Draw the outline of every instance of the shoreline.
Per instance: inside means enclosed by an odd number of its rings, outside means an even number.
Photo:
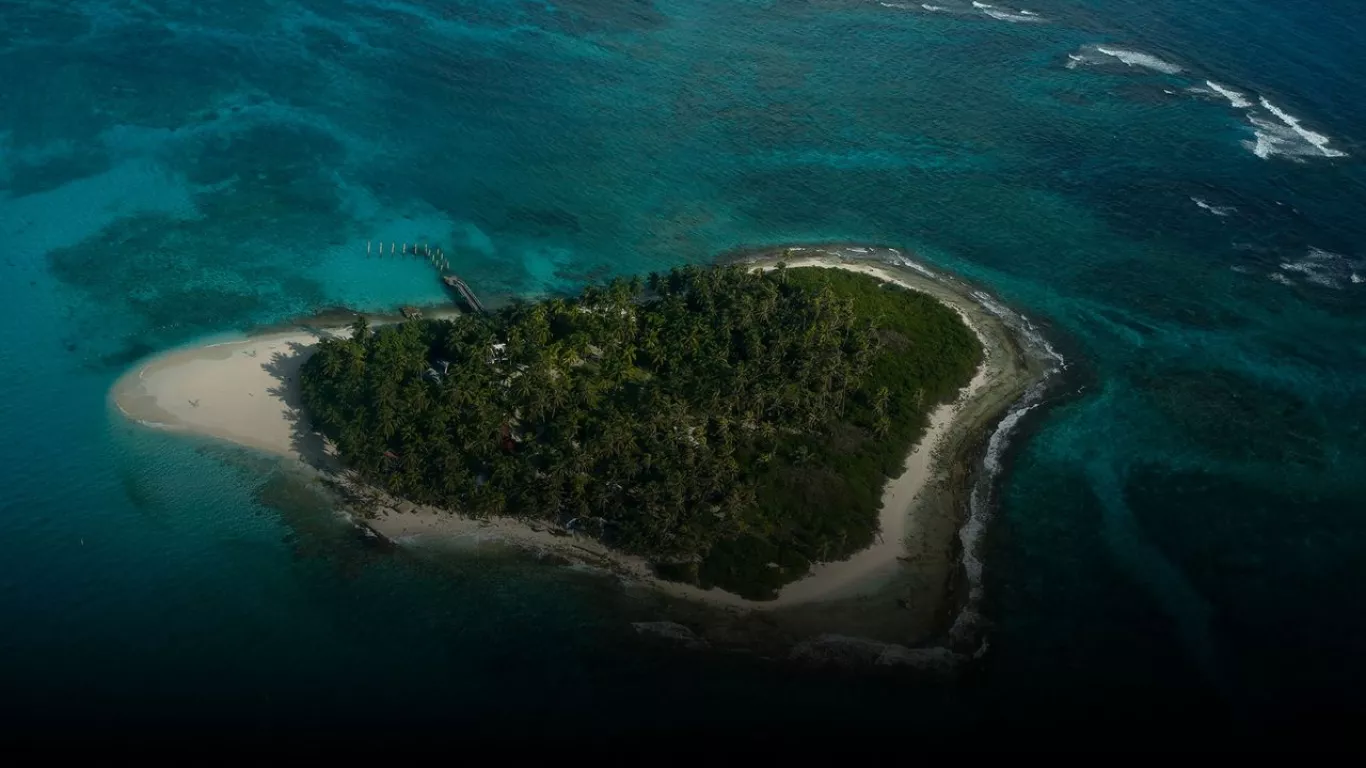
[[[896,251],[868,246],[798,247],[764,249],[731,259],[764,270],[784,260],[791,267],[839,268],[865,273],[933,296],[956,310],[983,345],[983,361],[954,402],[935,407],[924,435],[907,456],[903,472],[884,486],[880,536],[874,544],[843,561],[816,564],[808,575],[783,587],[774,601],[752,601],[727,592],[658,579],[643,559],[614,552],[592,539],[545,524],[509,518],[476,519],[396,500],[358,483],[340,467],[320,436],[308,430],[297,392],[297,373],[320,339],[349,332],[345,326],[323,328],[301,323],[292,330],[174,350],[143,363],[117,380],[110,399],[124,417],[150,427],[212,436],[288,459],[340,488],[351,520],[400,545],[469,548],[492,544],[559,558],[613,573],[633,588],[737,615],[759,613],[805,627],[849,626],[847,606],[869,603],[863,612],[893,610],[892,631],[880,630],[882,622],[853,621],[874,634],[922,638],[943,634],[962,567],[959,534],[967,519],[966,483],[975,474],[973,452],[986,441],[987,428],[999,422],[1029,389],[1048,374],[1015,337],[1017,331],[966,285],[954,284],[907,259],[903,265],[885,261]]]

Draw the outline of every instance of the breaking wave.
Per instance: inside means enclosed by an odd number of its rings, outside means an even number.
[[[1055,372],[1068,368],[1065,359],[1047,340],[1034,324],[1025,317],[1011,310],[993,299],[986,293],[974,290],[971,294],[974,299],[989,312],[999,318],[1023,336],[1029,347],[1039,352],[1045,358],[1053,362]]]
[[[981,640],[978,631],[981,619],[980,605],[983,594],[983,566],[981,546],[992,515],[991,494],[996,479],[1002,469],[1002,458],[1020,421],[1040,403],[1044,389],[1042,383],[1028,391],[1017,406],[1007,413],[990,436],[983,462],[984,471],[972,489],[969,499],[969,515],[959,533],[962,550],[962,560],[968,583],[968,598],[951,626],[949,635],[955,645],[974,645]]]
[[[1338,158],[1348,156],[1345,152],[1330,147],[1331,138],[1304,127],[1299,118],[1283,110],[1263,97],[1258,97],[1262,110],[1249,112],[1248,120],[1254,128],[1255,139],[1243,142],[1245,146],[1257,156],[1266,159],[1276,156],[1283,156],[1295,158],[1312,157]]]
[[[994,19],[1014,23],[1039,23],[1044,21],[1043,17],[1032,11],[1022,9],[1016,12],[1000,9],[991,4],[975,1],[971,3],[973,8],[979,11],[984,15]]]
[[[1112,64],[1116,61],[1130,67],[1138,67],[1172,75],[1178,74],[1184,71],[1182,67],[1153,55],[1138,51],[1104,45],[1088,45],[1080,48],[1076,53],[1069,56],[1068,68],[1076,68],[1083,65],[1099,65]]]
[[[983,14],[991,18],[1012,23],[1041,23],[1046,20],[1034,12],[1022,10],[1017,13],[1010,12],[988,7],[982,10]]]
[[[983,458],[983,471],[974,482],[969,498],[968,518],[959,532],[963,562],[968,584],[968,597],[951,626],[949,634],[954,645],[975,645],[986,641],[980,634],[981,616],[980,606],[984,591],[982,576],[983,564],[981,546],[993,513],[993,489],[1003,469],[1002,459],[1021,421],[1029,412],[1041,405],[1045,394],[1054,377],[1067,368],[1067,362],[1028,318],[1009,309],[982,291],[974,291],[970,294],[985,310],[996,316],[1022,336],[1029,348],[1042,358],[1051,362],[1043,379],[1029,389],[1000,421],[988,440],[986,452]]]
[[[1047,19],[1035,12],[1027,9],[1012,11],[999,8],[991,4],[973,1],[970,5],[951,4],[947,5],[925,2],[919,4],[918,8],[926,12],[985,17],[1012,23],[1045,23]],[[879,5],[889,8],[912,10],[918,6],[904,3],[879,0]]]
[[[1188,89],[1192,92],[1222,97],[1228,101],[1233,108],[1240,109],[1245,109],[1253,106],[1253,102],[1249,100],[1245,94],[1211,80],[1206,80],[1204,86],[1198,86]]]
[[[902,257],[901,262],[904,266],[928,277],[937,278],[936,274],[927,268],[909,259]]]
[[[1333,139],[1326,135],[1307,128],[1299,118],[1271,102],[1264,96],[1245,92],[1211,79],[1205,79],[1200,83],[1189,86],[1187,92],[1224,99],[1235,109],[1244,110],[1246,118],[1253,130],[1254,137],[1240,143],[1259,158],[1267,159],[1278,156],[1301,160],[1305,158],[1346,158],[1347,153],[1331,146]],[[1106,45],[1087,45],[1068,55],[1067,68],[1112,65],[1117,62],[1131,68],[1142,68],[1168,75],[1178,75],[1184,71],[1181,66],[1144,52]]]

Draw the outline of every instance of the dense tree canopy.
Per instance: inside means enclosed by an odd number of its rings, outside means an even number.
[[[302,372],[304,401],[315,426],[335,442],[344,461],[368,480],[399,496],[475,515],[503,514],[561,522],[619,549],[651,558],[665,575],[761,598],[806,573],[812,563],[845,558],[870,544],[877,532],[881,490],[925,428],[927,412],[967,383],[982,353],[978,341],[952,310],[931,297],[842,270],[780,268],[764,274],[734,267],[678,269],[648,278],[589,287],[577,298],[514,304],[491,315],[408,322],[372,330],[358,319],[351,339],[326,340]]]

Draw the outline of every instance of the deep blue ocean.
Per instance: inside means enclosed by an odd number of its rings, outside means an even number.
[[[1015,0],[1009,5],[803,0],[0,0],[0,366],[0,681],[8,726],[386,725],[448,730],[473,725],[594,729],[894,725],[897,741],[1013,724],[1038,735],[1102,721],[1141,744],[1169,725],[1218,735],[1226,725],[1319,723],[1366,714],[1366,238],[1366,25],[1359,0]],[[985,557],[990,650],[968,677],[948,687],[811,672],[744,656],[676,652],[639,643],[628,624],[643,610],[595,577],[487,557],[456,560],[367,544],[284,478],[271,458],[131,426],[109,406],[115,378],[155,351],[342,306],[375,310],[443,300],[441,286],[419,262],[365,259],[366,241],[443,242],[454,269],[489,296],[571,291],[589,280],[707,261],[732,248],[809,239],[895,244],[982,285],[1032,318],[1069,360],[1066,380],[1013,438]]]

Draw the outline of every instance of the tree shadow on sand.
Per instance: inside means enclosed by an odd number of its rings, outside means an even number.
[[[287,351],[277,351],[261,367],[280,383],[267,390],[268,394],[279,399],[286,407],[285,417],[291,422],[291,446],[305,462],[321,470],[335,471],[341,468],[335,457],[328,454],[323,436],[312,428],[311,423],[303,409],[300,385],[300,369],[316,350],[318,346],[293,342],[286,342]]]

